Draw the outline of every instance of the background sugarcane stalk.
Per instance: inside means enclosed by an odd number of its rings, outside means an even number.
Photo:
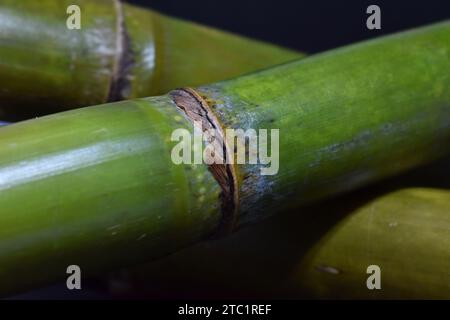
[[[344,296],[348,298],[430,298],[450,299],[450,275],[448,271],[450,267],[450,191],[429,189],[408,189],[388,195],[369,203],[356,211],[356,213],[340,221],[310,250],[293,274],[292,281],[293,287],[302,285],[311,297],[336,298]],[[365,284],[369,275],[365,272],[370,265],[380,266],[382,282],[381,290],[368,290]]]
[[[131,264],[161,256],[215,233],[225,218],[238,218],[238,226],[279,211],[289,205],[294,206],[348,190],[440,156],[449,149],[450,126],[448,57],[450,24],[447,22],[337,50],[265,71],[194,90],[177,90],[168,95],[75,110],[0,128],[0,209],[0,264],[1,292],[6,293],[64,277],[67,264],[78,264],[87,273]],[[225,126],[231,128],[280,128],[280,172],[273,176],[259,176],[260,165],[234,166],[226,184],[219,185],[204,165],[174,165],[170,158],[172,131],[177,128],[192,128],[190,121],[177,107],[196,108],[200,103]],[[225,206],[218,195],[230,193],[232,183],[236,187],[231,198],[232,206]],[[221,213],[221,208],[239,209]]]
[[[450,22],[444,22],[375,41],[371,41],[323,53],[307,59],[198,89],[199,94],[204,96],[226,128],[280,128],[280,170],[278,174],[265,176],[258,174],[261,166],[245,165],[239,167],[238,178],[240,184],[240,223],[259,219],[269,213],[276,212],[291,205],[307,203],[331,194],[336,194],[395,173],[400,172],[448,152],[450,145],[450,76],[447,71],[450,66]]]
[[[117,0],[54,0],[30,1],[0,0],[0,101],[5,113],[1,118],[19,119],[71,108],[104,103],[117,100],[149,96],[164,93],[171,89],[182,86],[195,86],[228,78],[269,66],[289,61],[301,57],[300,53],[234,35],[162,15],[152,11],[124,4]],[[78,4],[81,9],[81,30],[69,30],[66,25],[68,5]]]

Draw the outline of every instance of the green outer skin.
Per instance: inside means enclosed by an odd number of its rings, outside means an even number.
[[[126,26],[131,37],[132,49],[135,54],[136,64],[133,70],[132,91],[130,97],[139,97],[165,93],[174,88],[185,86],[195,86],[223,80],[271,66],[298,59],[303,56],[303,54],[276,46],[200,25],[195,23],[167,17],[153,11],[125,5],[124,9]]]
[[[204,165],[175,167],[170,160],[170,134],[172,129],[192,126],[179,113],[168,96],[164,96],[71,111],[0,128],[0,264],[1,292],[5,293],[63,277],[66,264],[78,264],[88,273],[154,258],[199,240],[215,231],[220,219],[219,188]],[[281,162],[279,175],[273,176],[258,176],[258,166],[239,168],[243,178],[240,205],[242,223],[259,219],[269,212],[276,212],[288,202],[293,205],[345,190],[437,157],[448,148],[450,128],[449,91],[449,24],[445,23],[338,50],[252,75],[200,89],[215,97],[217,104],[214,108],[227,126],[246,128],[281,128],[280,143]],[[128,226],[123,232],[116,231],[117,225]]]
[[[407,189],[386,195],[367,204],[339,222],[323,237],[301,262],[292,275],[290,287],[294,290],[302,289],[310,297],[325,298],[404,299],[409,298],[450,299],[450,191],[431,189]],[[366,269],[371,265],[379,265],[381,272],[381,290],[367,290],[366,281],[369,276]],[[324,270],[330,267],[339,272],[318,272],[318,268]]]
[[[50,282],[65,276],[66,267],[76,263],[86,273],[134,264],[166,254],[205,237],[215,230],[220,218],[219,186],[204,166],[178,166],[171,163],[170,154],[173,144],[170,140],[172,127],[184,128],[188,122],[181,116],[168,98],[161,97],[123,102],[71,111],[20,123],[2,128],[0,136],[0,253],[0,294],[5,294]]]
[[[127,278],[133,284],[132,293],[139,292],[148,296],[169,296],[177,298],[181,295],[199,298],[281,298],[388,299],[433,299],[450,299],[450,190],[426,188],[406,188],[373,197],[374,193],[370,191],[370,201],[362,191],[312,206],[303,207],[300,214],[291,213],[274,217],[256,226],[217,241],[201,243],[154,262],[130,269]],[[368,265],[378,265],[381,270],[381,290],[367,290],[366,281],[370,275],[366,273]],[[118,295],[128,292],[114,292]],[[234,267],[239,261],[239,268]]]
[[[116,52],[116,13],[111,0],[87,1],[56,0],[48,1],[26,1],[2,0],[0,4],[0,85],[0,101],[3,107],[14,108],[25,108],[30,105],[41,108],[45,111],[51,106],[81,106],[105,103],[108,96]],[[69,30],[66,26],[66,8],[72,4],[82,5],[82,30]]]
[[[238,165],[242,182],[240,190],[241,224],[260,219],[270,213],[280,211],[288,205],[304,204],[330,195],[350,190],[372,181],[397,173],[431,160],[450,150],[450,22],[445,22],[334,50],[295,62],[210,86],[201,87],[197,90],[209,99],[212,106],[226,127],[246,129],[280,129],[279,154],[280,171],[275,175],[261,175],[257,165]]]
[[[52,0],[30,1],[2,0],[0,4],[0,72],[0,101],[7,114],[32,116],[45,114],[53,111],[98,104],[107,103],[112,80],[115,76],[120,52],[117,44],[120,18],[123,14],[124,25],[131,43],[133,64],[126,78],[131,82],[121,90],[123,98],[136,98],[162,94],[173,88],[190,85],[199,85],[237,76],[252,71],[299,58],[302,54],[286,49],[172,18],[147,10],[125,4],[120,6],[116,0]],[[73,4],[79,5],[81,10],[81,30],[68,30],[65,22],[69,16],[66,12],[67,7]]]

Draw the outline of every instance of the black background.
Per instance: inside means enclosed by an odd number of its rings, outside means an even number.
[[[443,20],[450,18],[450,0],[409,1],[405,0],[372,1],[362,0],[317,0],[313,1],[299,0],[193,0],[186,1],[179,0],[130,0],[126,2],[145,6],[170,15],[212,26],[229,31],[303,51],[313,53],[322,51],[365,39]],[[381,7],[382,30],[370,30],[366,29],[367,7],[373,3]]]

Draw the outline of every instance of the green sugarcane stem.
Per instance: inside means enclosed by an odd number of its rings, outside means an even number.
[[[0,101],[7,116],[34,116],[69,108],[100,104],[116,100],[145,97],[164,93],[179,86],[195,86],[237,76],[254,70],[300,58],[301,54],[293,51],[181,20],[168,17],[152,11],[124,4],[117,0],[43,0],[38,2],[28,1],[2,0],[0,4],[0,88]],[[70,16],[65,12],[70,5],[78,5],[81,10],[81,30],[69,30],[65,22]]]
[[[293,273],[289,287],[294,290],[302,289],[303,293],[311,297],[326,298],[391,299],[450,299],[450,276],[448,272],[450,264],[450,191],[433,189],[407,189],[386,195],[367,204],[336,224],[307,254]],[[368,289],[367,280],[373,271],[368,274],[367,268],[372,265],[378,266],[380,270],[380,289]]]
[[[346,191],[436,158],[450,149],[450,109],[449,76],[450,23],[446,22],[347,47],[268,70],[198,89],[175,90],[168,95],[75,110],[0,128],[0,263],[1,293],[7,293],[62,278],[68,264],[79,264],[86,274],[156,258],[198,241],[218,232],[259,220],[271,213]],[[205,165],[175,165],[170,158],[172,148],[176,143],[170,140],[174,128],[192,128],[191,118],[202,108],[209,109],[209,119],[217,118],[216,125],[229,128],[280,129],[280,167],[277,175],[259,175],[262,164],[212,167],[217,183]]]
[[[134,293],[150,296],[179,296],[234,298],[238,297],[348,299],[446,299],[450,298],[450,213],[450,190],[423,188],[405,188],[375,196],[376,192],[370,192],[369,196],[362,191],[312,206],[304,207],[296,214],[279,215],[256,226],[214,242],[201,243],[154,262],[127,270],[128,284]],[[373,264],[380,267],[381,290],[367,289],[367,280],[371,275],[366,269]],[[114,293],[118,295],[127,295],[126,291]],[[239,260],[239,268],[234,267]]]

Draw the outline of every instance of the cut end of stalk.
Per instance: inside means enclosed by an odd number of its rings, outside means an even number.
[[[209,169],[219,184],[222,190],[221,198],[222,202],[222,220],[219,226],[218,235],[226,234],[232,231],[236,223],[238,208],[238,193],[236,167],[232,164],[227,163],[227,159],[231,159],[233,156],[232,150],[227,146],[227,142],[225,138],[224,129],[208,104],[196,91],[190,88],[180,88],[169,93],[176,106],[190,119],[193,124],[201,129],[204,135],[209,142],[216,141],[220,143],[212,144],[215,148],[219,145],[224,149],[217,152],[217,154],[223,154],[222,163],[213,163],[209,165]],[[215,136],[210,136],[210,130],[214,130]]]

